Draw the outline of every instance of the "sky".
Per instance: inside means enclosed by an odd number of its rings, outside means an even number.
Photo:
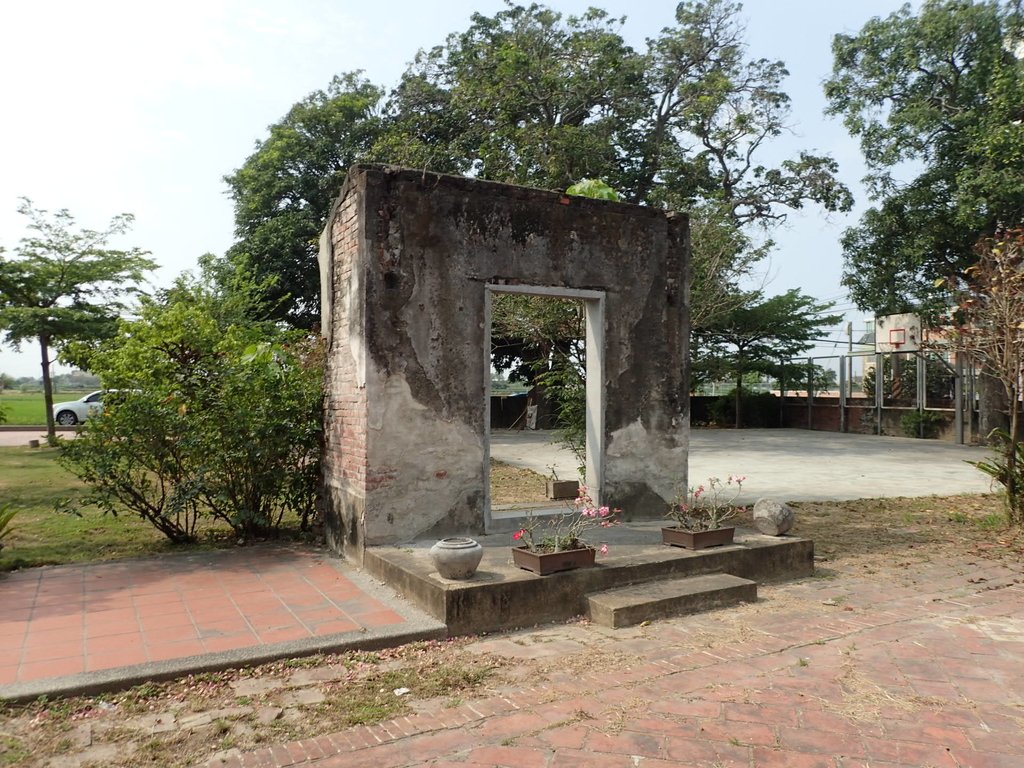
[[[160,266],[151,284],[164,287],[205,253],[223,254],[233,241],[233,211],[223,177],[239,167],[272,125],[306,94],[325,87],[334,74],[361,69],[370,80],[390,90],[419,49],[441,44],[449,33],[465,30],[474,11],[491,16],[505,5],[499,0],[446,0],[442,3],[336,0],[183,0],[168,4],[115,0],[50,0],[0,3],[0,98],[6,117],[0,120],[0,246],[12,252],[26,232],[17,208],[23,196],[44,210],[69,209],[80,226],[101,230],[116,213],[128,212],[137,217],[131,233],[110,245],[145,248]],[[820,299],[835,300],[860,333],[865,315],[851,306],[839,282],[843,265],[839,237],[869,204],[859,182],[865,173],[858,147],[838,119],[825,117],[821,84],[831,71],[830,41],[836,33],[856,33],[870,17],[888,15],[901,5],[896,0],[747,0],[742,11],[751,56],[784,60],[791,74],[784,86],[792,99],[792,132],[775,143],[769,154],[776,162],[803,149],[832,154],[840,164],[840,177],[854,192],[858,204],[851,215],[826,214],[813,207],[797,213],[773,236],[779,246],[763,269],[769,296],[796,287]],[[551,0],[547,6],[570,15],[593,5],[627,19],[622,35],[636,48],[674,21],[675,2],[623,0]],[[20,353],[0,345],[0,371],[15,376],[39,376],[38,351],[26,344]],[[837,345],[824,345],[823,354],[845,345],[845,330],[833,330]]]

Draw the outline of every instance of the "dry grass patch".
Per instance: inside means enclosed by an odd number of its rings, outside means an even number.
[[[54,700],[41,699],[25,706],[8,705],[0,709],[0,766],[33,768],[51,765],[72,766],[93,764],[111,768],[135,766],[179,767],[196,765],[216,753],[234,749],[247,751],[283,741],[315,737],[360,724],[372,724],[415,712],[436,700],[455,700],[503,681],[508,661],[490,656],[460,653],[467,640],[417,643],[374,653],[355,652],[284,661],[247,669],[197,675],[166,683],[147,683],[121,693]]]
[[[542,475],[531,470],[513,466],[492,459],[490,465],[490,476],[491,502],[496,505],[520,503],[533,503],[546,501],[546,478]]]
[[[840,687],[843,699],[842,704],[825,702],[826,708],[846,719],[856,722],[879,722],[893,718],[893,712],[899,712],[903,719],[909,720],[914,713],[924,710],[935,711],[954,704],[938,697],[925,697],[910,693],[905,690],[893,689],[880,685],[858,670],[853,662],[846,662],[836,680]],[[961,706],[973,706],[968,702],[956,702]]]
[[[796,523],[792,533],[815,541],[815,554],[839,566],[853,564],[882,567],[901,562],[916,562],[939,557],[961,557],[965,555],[1020,562],[1024,556],[1024,531],[1006,525],[1001,497],[993,494],[945,497],[889,498],[831,502],[799,502],[791,504],[796,512]],[[736,520],[738,525],[752,526],[749,509]]]

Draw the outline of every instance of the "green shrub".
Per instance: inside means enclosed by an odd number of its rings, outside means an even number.
[[[778,397],[768,392],[750,393],[745,391],[741,394],[742,428],[771,428],[780,426],[780,403]],[[713,401],[709,408],[709,417],[712,423],[718,426],[728,427],[735,426],[735,389]]]
[[[90,486],[83,503],[91,503],[112,514],[126,512],[140,516],[174,542],[194,542],[198,520],[206,514],[227,523],[240,538],[261,537],[275,532],[287,510],[296,513],[305,527],[314,511],[317,492],[321,422],[322,353],[317,340],[219,321],[209,308],[182,301],[166,306],[148,305],[139,321],[123,324],[118,337],[90,357],[90,367],[113,392],[107,395],[103,414],[88,421],[76,439],[63,444],[62,463]]]
[[[571,451],[581,465],[579,469],[581,476],[585,474],[586,448],[586,386],[585,379],[579,368],[565,361],[560,361],[557,365],[537,375],[537,382],[545,388],[545,394],[554,402],[556,419],[555,439]]]
[[[993,444],[994,455],[990,459],[976,462],[968,462],[1003,486],[1006,497],[1009,522],[1018,524],[1024,517],[1024,451],[1024,441],[1013,441],[1009,432],[1002,430],[993,430],[989,437]]]
[[[941,413],[925,410],[913,410],[905,413],[901,416],[900,423],[901,428],[908,437],[922,437],[928,439],[933,439],[938,437],[941,428],[947,420]]]

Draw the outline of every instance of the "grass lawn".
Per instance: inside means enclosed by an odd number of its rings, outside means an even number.
[[[57,463],[59,448],[0,447],[0,504],[7,502],[19,510],[0,556],[0,571],[34,566],[107,560],[184,550],[191,547],[170,544],[165,537],[141,519],[129,514],[114,517],[88,507],[78,515],[54,510],[64,500],[76,500],[85,492],[85,485]],[[491,473],[498,501],[543,501],[545,482],[541,475],[495,462]],[[191,548],[232,545],[235,539],[227,525],[210,523],[200,532],[204,542]],[[282,533],[286,536],[296,534],[297,524],[286,519]]]
[[[75,500],[84,492],[84,485],[73,475],[61,467],[56,460],[59,448],[0,447],[0,503],[8,503],[19,510],[12,523],[13,529],[5,539],[5,547],[0,553],[0,571],[40,565],[96,561],[182,550],[181,546],[171,545],[162,534],[140,519],[131,515],[111,516],[94,509],[86,509],[79,515],[56,511],[55,506],[63,499]],[[228,528],[222,527],[207,530],[212,542],[230,540]]]
[[[10,425],[38,426],[46,424],[46,415],[44,397],[43,392],[30,392],[26,393],[6,390],[0,394],[0,409],[6,416],[5,424]],[[68,392],[54,392],[53,403],[64,402],[79,399],[93,390],[85,391],[76,390]]]

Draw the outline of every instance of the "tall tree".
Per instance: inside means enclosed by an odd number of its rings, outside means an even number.
[[[634,123],[642,114],[647,95],[643,59],[627,46],[618,32],[623,22],[593,8],[581,16],[565,16],[535,3],[527,7],[510,4],[492,17],[474,13],[467,31],[450,35],[445,44],[419,54],[392,98],[396,126],[426,143],[438,138],[446,140],[445,153],[484,179],[563,189],[584,177],[601,177],[620,192],[625,186],[621,168],[630,161],[616,149],[633,141]],[[407,162],[401,153],[393,161]]]
[[[1021,372],[1024,367],[1024,230],[1016,229],[981,241],[977,247],[978,261],[952,280],[952,289],[956,300],[955,309],[949,320],[951,326],[950,339],[955,349],[964,353],[1003,388],[1007,410],[1008,429],[996,431],[996,456],[990,461],[975,462],[976,466],[1002,485],[1006,494],[1009,521],[1016,525],[1024,525],[1024,444],[1021,440]]]
[[[279,308],[276,315],[297,323],[313,321],[318,285],[314,242],[346,165],[360,158],[508,182],[563,189],[585,178],[601,178],[627,201],[691,211],[695,229],[702,227],[715,236],[693,241],[697,277],[727,290],[696,294],[698,302],[715,297],[694,316],[702,321],[739,303],[730,296],[734,285],[771,248],[759,226],[771,227],[791,210],[813,202],[829,210],[847,210],[852,202],[848,190],[835,179],[836,163],[829,157],[804,152],[772,166],[763,160],[765,147],[786,129],[790,103],[781,85],[787,73],[781,62],[749,58],[744,44],[739,5],[725,0],[696,0],[678,4],[674,21],[640,53],[626,44],[621,35],[622,21],[594,8],[578,16],[565,16],[542,5],[511,4],[492,16],[474,14],[466,31],[450,35],[443,44],[419,54],[388,99],[382,116],[375,110],[380,91],[362,81],[349,81],[334,91],[301,101],[236,175],[229,178],[236,201],[239,243],[231,250],[234,261],[252,264],[256,278],[279,274],[278,298],[288,294],[293,305]],[[290,136],[299,122],[331,125],[308,144],[297,139],[276,150],[277,135]],[[337,121],[330,118],[337,98],[359,106]],[[336,156],[326,151],[332,140],[341,144]],[[324,149],[308,161],[311,146]]]
[[[14,258],[5,258],[0,253],[0,327],[7,341],[16,346],[29,339],[38,343],[40,351],[48,437],[51,442],[56,440],[52,409],[53,402],[50,369],[53,350],[68,342],[105,337],[114,334],[118,317],[126,308],[125,299],[135,294],[146,273],[156,267],[145,251],[135,248],[121,250],[106,247],[110,239],[128,231],[134,219],[131,214],[118,214],[104,230],[79,229],[66,208],[52,213],[35,207],[29,199],[23,198],[18,211],[30,219],[28,227],[33,234],[21,240]]]
[[[760,296],[754,301],[734,309],[710,327],[699,332],[703,355],[700,364],[712,370],[716,376],[728,376],[735,380],[735,427],[742,426],[742,398],[744,377],[752,373],[779,375],[781,362],[795,357],[813,346],[813,340],[823,328],[842,320],[842,314],[827,314],[834,304],[819,302],[793,288],[783,294],[762,300]]]
[[[846,262],[843,281],[860,307],[886,313],[914,309],[929,313],[946,304],[947,289],[934,281],[958,273],[975,260],[973,244],[1000,227],[1016,226],[1024,214],[1024,187],[1019,181],[1024,169],[1024,65],[1021,60],[1021,12],[1018,0],[926,0],[916,13],[909,4],[884,19],[872,19],[855,35],[838,35],[833,42],[834,72],[825,85],[830,114],[841,115],[848,130],[859,139],[869,171],[869,191],[877,203],[843,239]]]
[[[264,300],[261,315],[307,329],[319,322],[317,249],[319,235],[349,166],[361,158],[378,138],[381,123],[377,112],[383,91],[355,73],[336,76],[325,90],[316,91],[294,105],[280,122],[271,126],[269,137],[259,143],[240,169],[226,177],[235,205],[235,233],[238,240],[228,252],[228,259],[253,282],[263,285]]]

